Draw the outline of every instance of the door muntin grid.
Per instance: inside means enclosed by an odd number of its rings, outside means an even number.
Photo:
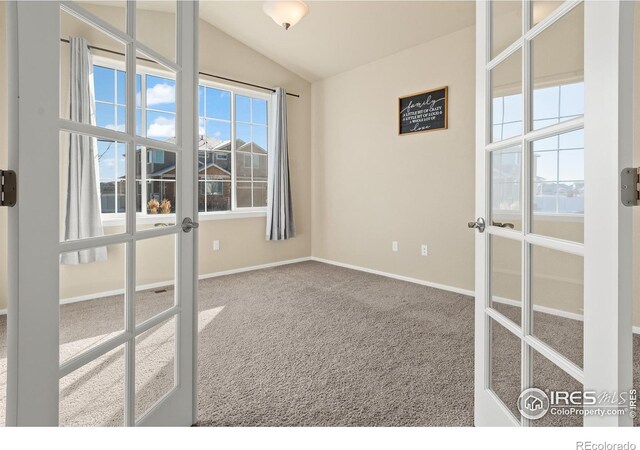
[[[532,233],[533,206],[532,171],[531,159],[533,142],[584,128],[584,116],[570,117],[567,121],[554,124],[534,130],[532,105],[533,89],[532,79],[533,65],[531,48],[533,39],[578,8],[582,7],[582,1],[566,2],[531,27],[533,17],[532,2],[524,0],[522,4],[522,36],[496,55],[492,53],[492,1],[486,2],[489,33],[485,33],[487,59],[485,68],[486,84],[487,117],[493,118],[492,71],[514,55],[522,54],[522,82],[521,86],[522,134],[511,135],[501,141],[493,139],[495,128],[494,120],[487,120],[484,135],[486,176],[485,217],[492,218],[487,228],[487,238],[484,242],[485,257],[485,325],[495,321],[521,340],[521,389],[532,386],[532,355],[534,351],[546,357],[547,361],[569,375],[579,383],[583,383],[584,371],[571,360],[533,335],[532,319],[534,314],[531,295],[531,254],[534,246],[580,256],[584,254],[583,244]],[[491,242],[494,237],[508,238],[521,243],[521,314],[520,323],[515,322],[497,308],[492,301],[492,265]],[[520,145],[521,170],[519,211],[512,211],[510,215],[521,221],[522,229],[508,229],[494,225],[493,216],[495,212],[493,205],[496,188],[491,182],[493,175],[492,168],[493,154],[511,150]],[[491,334],[486,329],[484,335],[486,352],[484,364],[485,370],[485,389],[491,389],[491,367],[492,361]],[[531,421],[514,416],[513,407],[504,404],[496,393],[491,396],[499,399],[503,412],[524,425],[531,425]]]
[[[125,292],[125,329],[97,345],[83,351],[66,360],[60,367],[60,380],[118,348],[125,348],[125,397],[123,401],[125,425],[135,425],[145,411],[135,411],[136,398],[135,357],[136,338],[154,328],[167,323],[175,323],[174,370],[177,371],[179,341],[178,326],[180,315],[179,283],[180,261],[178,250],[182,230],[178,226],[136,230],[136,204],[135,149],[142,145],[174,152],[176,156],[176,185],[179,193],[181,158],[183,146],[181,133],[183,117],[181,105],[182,94],[181,83],[181,59],[178,51],[176,61],[168,60],[135,39],[136,17],[136,2],[126,2],[126,32],[104,21],[76,2],[60,2],[60,13],[68,14],[125,46],[126,107],[126,129],[105,129],[92,125],[76,123],[64,118],[60,118],[60,131],[115,140],[126,144],[126,225],[123,233],[102,236],[80,241],[60,242],[60,254],[96,247],[119,245],[126,247]],[[176,236],[175,303],[141,323],[135,324],[136,267],[136,244],[139,240],[164,236]],[[141,56],[155,61],[160,65],[172,70],[176,75],[175,105],[175,138],[167,142],[150,140],[136,134],[136,56]],[[179,19],[181,6],[176,2],[178,12],[175,18],[175,48],[178,49],[178,37],[182,31]],[[162,395],[154,405],[158,406],[178,385],[178,377],[176,372],[174,387]],[[175,213],[176,223],[182,220],[182,209],[178,202]]]

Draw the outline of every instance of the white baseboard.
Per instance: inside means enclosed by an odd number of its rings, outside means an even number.
[[[330,260],[314,257],[310,257],[311,260],[323,263],[341,267],[373,274],[421,285],[452,292],[472,297],[476,296],[474,291],[442,284],[430,282],[423,280],[405,276],[385,272],[377,270]]]
[[[298,263],[308,261],[312,259],[311,257],[303,257],[295,259],[279,261],[265,264],[240,268],[206,274],[198,275],[200,280],[235,274],[252,271],[264,269],[286,265]]]
[[[310,260],[310,257],[304,257],[295,259],[279,261],[253,266],[199,275],[200,280],[234,274],[264,269],[308,261]],[[117,290],[113,290],[79,296],[59,300],[61,305],[70,304],[124,294],[124,288]],[[166,281],[137,286],[136,291],[142,291],[161,288],[173,285],[175,283]],[[6,309],[0,309],[0,316],[8,314]]]
[[[475,291],[465,289],[426,281],[414,278],[399,275],[368,268],[316,257],[310,257],[311,260],[332,265],[360,271],[399,280],[435,288],[469,296],[475,299]],[[534,306],[534,311],[546,313],[576,320],[583,320],[583,316],[579,314],[571,313],[543,306]],[[516,301],[504,298],[494,298],[494,301],[515,306],[521,304]],[[640,326],[632,326],[633,334],[640,334]]]
[[[377,275],[434,288],[444,290],[471,297],[475,297],[475,291],[427,281],[354,265],[312,256],[280,261],[258,265],[205,274],[199,275],[199,280],[241,273],[309,261],[314,261]],[[67,304],[107,297],[117,295],[122,295],[125,290],[114,290],[100,293],[74,297],[61,300],[60,304]],[[583,316],[579,314],[571,313],[552,308],[541,306],[534,306],[534,311],[540,312],[576,320],[583,320]],[[140,286],[138,287],[138,291],[161,288],[173,283],[161,282]],[[515,306],[519,306],[520,302],[500,297],[494,297],[494,301]],[[633,326],[633,334],[640,334],[640,326]],[[6,309],[0,309],[0,316],[8,314]]]

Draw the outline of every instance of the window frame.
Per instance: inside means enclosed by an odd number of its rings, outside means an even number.
[[[198,217],[202,220],[221,220],[239,218],[264,217],[267,213],[268,206],[258,207],[237,207],[236,154],[236,131],[235,108],[237,95],[260,99],[266,101],[267,113],[266,122],[268,144],[269,144],[272,131],[271,95],[266,92],[198,78],[198,92],[200,87],[216,89],[229,92],[231,96],[231,109],[230,114],[231,136],[230,166],[232,170],[231,185],[231,209],[223,211],[198,211]],[[141,74],[140,91],[140,105],[141,115],[140,132],[146,136],[146,114],[148,109],[145,105],[146,95],[146,75],[175,79],[175,74],[164,70],[145,66],[138,69],[137,74]],[[98,55],[93,55],[92,64],[116,71],[113,77],[117,77],[117,71],[125,71],[125,66],[124,62]],[[100,213],[103,226],[111,227],[125,225],[125,213]],[[147,214],[143,200],[141,200],[141,211],[136,211],[137,222],[141,224],[158,222],[158,214]],[[146,198],[146,164],[142,163],[141,171],[142,199]],[[271,151],[267,147],[267,186],[272,175],[270,169]],[[145,146],[140,161],[146,161],[148,157],[148,151]],[[198,104],[198,123],[207,116],[200,116],[199,101]],[[175,218],[175,213],[161,215],[168,219]],[[201,183],[199,177],[195,182]],[[117,105],[117,97],[113,103]],[[197,189],[195,195],[200,195]]]

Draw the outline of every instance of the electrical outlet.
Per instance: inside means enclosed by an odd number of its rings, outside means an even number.
[[[421,255],[424,256],[428,256],[428,248],[427,244],[422,244],[421,247]]]
[[[392,251],[394,252],[398,252],[398,241],[392,241]]]
[[[219,251],[220,249],[220,241],[218,240],[214,240],[213,243],[213,250],[215,251]]]

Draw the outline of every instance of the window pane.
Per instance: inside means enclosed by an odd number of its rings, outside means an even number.
[[[561,0],[532,0],[532,26],[537,24],[544,19],[560,5],[564,2]]]
[[[267,183],[253,183],[253,207],[263,207],[267,206]]]
[[[253,98],[252,101],[252,123],[257,124],[267,125],[267,104],[266,100],[259,99]]]
[[[115,129],[118,131],[122,132],[126,132],[126,107],[122,106],[117,106],[116,109],[116,125]]]
[[[139,324],[174,306],[175,302],[175,257],[176,238],[174,234],[136,241],[136,283],[135,306],[135,323]]]
[[[583,90],[584,70],[584,5],[580,4],[533,39],[532,44],[532,57],[533,61],[532,80],[534,90],[533,101],[533,128],[537,129],[567,120],[584,114],[584,94]]]
[[[538,152],[535,148],[535,143],[534,145],[533,170],[536,182],[555,181],[557,180],[558,170],[558,151],[542,151]]]
[[[231,181],[208,181],[199,183],[200,185],[202,198],[206,200],[206,211],[210,212],[231,210]]]
[[[227,91],[211,88],[206,88],[206,117],[223,120],[231,120],[231,95],[229,91]]]
[[[117,103],[121,105],[126,105],[126,73],[122,71],[117,71]]]
[[[560,113],[561,117],[580,116],[584,114],[584,82],[564,85],[560,87]]]
[[[151,111],[147,111],[147,137],[153,139],[165,141],[170,141],[175,139],[175,115],[168,113],[162,113]]]
[[[236,155],[236,179],[244,181],[251,181],[252,157],[251,153],[237,152]]]
[[[206,120],[206,135],[211,146],[216,147],[225,142],[230,141],[231,137],[231,124],[228,122],[223,122],[215,120]]]
[[[252,143],[253,141],[252,152],[257,153],[266,154],[268,149],[267,136],[267,127],[265,126],[254,125],[252,128]]]
[[[516,41],[522,34],[522,1],[491,1],[491,28],[492,32],[491,41],[491,57],[492,59]]]
[[[96,103],[96,125],[103,128],[116,129],[116,121],[115,114],[116,108],[114,104]]]
[[[168,214],[175,213],[175,181],[161,180],[152,180],[147,182],[147,210],[149,214]]]
[[[228,152],[215,152],[213,153],[209,153],[208,160],[213,166],[209,166],[208,173],[210,173],[213,167],[218,173],[214,174],[217,176],[230,179],[231,165],[231,154]]]
[[[253,181],[267,181],[268,163],[268,157],[265,155],[259,155],[253,154]]]
[[[95,101],[114,103],[115,87],[115,71],[112,69],[94,65],[94,81]]]
[[[501,135],[492,135],[491,142],[495,142],[512,137],[520,135],[522,130],[522,52],[523,51],[519,50],[491,70],[492,124],[496,125],[500,124],[504,124]],[[499,104],[498,108],[494,107]]]
[[[237,123],[236,128],[236,148],[239,150],[246,144],[250,143],[252,140],[251,130],[251,126],[247,124]],[[249,151],[249,149],[241,149],[245,150]]]
[[[146,103],[148,108],[168,112],[175,112],[175,103],[176,99],[175,94],[175,80],[148,75],[146,77]]]
[[[491,268],[490,289],[490,306],[505,316],[518,325],[521,325],[521,316],[522,300],[521,285],[522,281],[521,260],[522,249],[520,241],[491,235],[490,238],[490,248],[491,252],[490,259]]]
[[[521,215],[520,197],[521,195],[520,183],[521,177],[521,146],[516,146],[508,149],[492,151],[491,156],[491,185],[492,223],[510,224],[507,227],[521,230]]]
[[[242,122],[251,123],[251,98],[240,95],[236,95],[236,120]]]
[[[560,90],[559,86],[551,86],[553,87],[537,89],[533,91],[533,101],[536,106],[534,109],[534,120],[554,119],[559,117],[560,101]]]
[[[242,207],[252,207],[252,187],[250,182],[238,182],[236,190],[237,190],[237,207],[241,208]]]
[[[161,0],[146,0],[135,3],[136,33],[136,39],[143,44],[171,61],[176,61],[176,55],[177,29],[176,25],[177,19],[177,1]]]
[[[578,242],[583,242],[584,224],[584,170],[583,129],[532,142],[531,168],[532,172],[532,233]],[[561,218],[549,216],[558,214],[566,215]]]
[[[511,412],[519,422],[521,416],[518,410],[517,402],[521,392],[521,342],[520,338],[513,334],[493,319],[489,319],[490,324],[489,329],[491,337],[490,366],[490,388]]]
[[[199,86],[198,88],[199,94],[198,99],[199,97],[199,116],[204,118],[205,112],[204,104],[205,100],[205,90],[204,86]]]
[[[583,286],[584,270],[582,257],[537,246],[531,246],[531,300],[533,305],[532,334],[581,367],[583,360],[583,324],[582,320],[583,310]]]

